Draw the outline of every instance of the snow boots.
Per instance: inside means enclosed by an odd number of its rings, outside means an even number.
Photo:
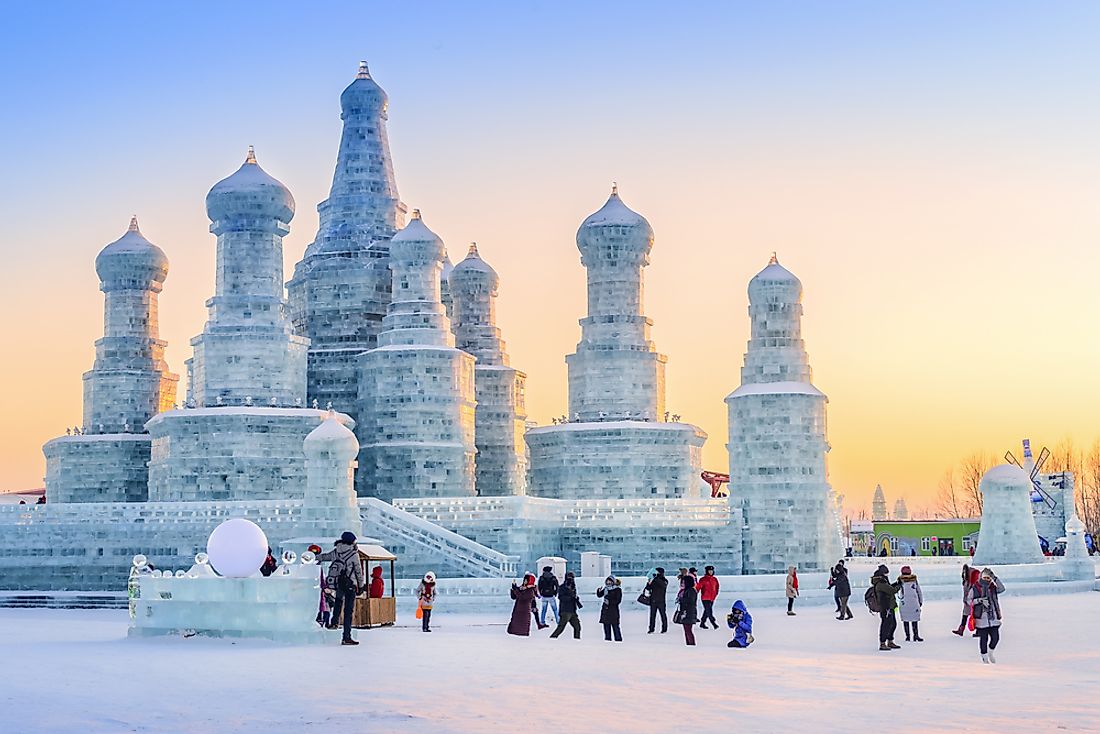
[[[995,664],[996,660],[991,650],[990,652],[981,654],[981,658],[983,663],[988,664]]]
[[[346,646],[355,646],[360,644],[359,642],[353,639],[345,639],[341,641],[341,645]]]

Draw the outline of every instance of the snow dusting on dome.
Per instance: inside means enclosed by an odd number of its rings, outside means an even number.
[[[615,184],[606,203],[597,211],[586,218],[582,223],[577,233],[577,243],[583,254],[587,250],[594,250],[604,247],[611,247],[610,252],[619,253],[625,250],[633,250],[647,256],[652,246],[654,236],[652,228],[645,218],[625,205],[619,195]]]
[[[766,267],[750,280],[748,287],[750,301],[765,294],[780,295],[782,299],[794,302],[801,299],[802,285],[799,279],[792,273],[780,264],[775,253],[773,253]]]
[[[164,252],[157,246],[147,240],[140,231],[136,216],[131,219],[127,232],[122,237],[103,248],[96,258],[95,266],[101,281],[106,282],[120,279],[131,280],[135,282],[144,281],[164,282],[168,271],[168,260]]]
[[[295,212],[295,202],[288,188],[265,171],[257,162],[253,147],[249,146],[247,158],[236,172],[215,184],[207,195],[206,202],[208,214],[211,219],[217,220],[227,215],[269,213],[288,223]]]
[[[489,275],[493,279],[498,279],[497,274],[493,268],[480,257],[476,243],[471,243],[467,256],[454,267],[452,276],[463,276],[476,273]]]
[[[325,420],[316,428],[308,434],[304,442],[304,449],[307,455],[315,455],[321,452],[333,453],[349,460],[357,456],[360,446],[353,432],[344,424],[333,410],[329,410]]]

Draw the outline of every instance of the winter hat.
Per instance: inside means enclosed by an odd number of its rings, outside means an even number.
[[[436,577],[433,572],[430,571],[425,574],[424,579],[425,583],[435,583]]]
[[[344,531],[340,537],[340,539],[343,543],[351,545],[355,543],[357,539],[353,533],[349,531]]]
[[[889,568],[884,564],[880,564],[876,570],[876,574],[879,575],[885,576],[889,574]]]
[[[659,574],[663,575],[664,573],[664,568],[662,567],[656,567],[655,570],[657,574]]]
[[[709,565],[705,566],[705,572],[713,572],[716,568],[712,565]]]
[[[524,585],[533,585],[536,581],[536,577],[531,573],[527,573],[524,577]]]
[[[901,572],[902,575],[911,575],[912,573],[911,567],[907,565],[906,565],[902,567]]]
[[[318,545],[312,543],[307,550],[315,554],[322,552],[322,548]]]
[[[552,567],[550,566],[546,566],[541,570],[545,573],[552,572]]]

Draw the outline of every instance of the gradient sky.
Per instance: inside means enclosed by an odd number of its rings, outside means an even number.
[[[584,275],[573,239],[579,222],[603,203],[615,179],[627,204],[647,217],[657,233],[645,294],[658,348],[669,356],[668,407],[710,433],[704,461],[711,470],[726,467],[724,397],[736,387],[748,332],[746,284],[773,252],[804,282],[804,330],[817,385],[829,395],[830,478],[852,507],[868,503],[876,482],[914,509],[931,503],[942,471],[976,448],[1002,454],[1028,435],[1039,445],[1069,437],[1089,443],[1100,434],[1100,342],[1096,335],[1100,182],[1100,3],[753,3],[311,3],[133,3],[56,3],[7,6],[0,38],[3,260],[0,305],[8,316],[0,366],[0,490],[42,485],[42,442],[80,421],[81,379],[102,329],[102,300],[92,262],[99,249],[122,234],[132,213],[173,263],[160,306],[170,365],[180,373],[206,317],[203,302],[213,291],[214,244],[202,204],[208,187],[237,168],[251,143],[266,170],[289,186],[299,205],[286,246],[287,273],[317,229],[316,204],[328,194],[340,130],[338,97],[363,58],[390,97],[390,134],[400,194],[447,243],[456,261],[472,239],[503,278],[498,312],[514,365],[527,371],[530,416],[543,424],[566,410],[565,354],[574,350],[585,305]]]

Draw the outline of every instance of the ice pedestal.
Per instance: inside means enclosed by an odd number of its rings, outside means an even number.
[[[1022,469],[1016,466],[1005,464],[991,468],[982,478],[979,486],[983,499],[980,534],[974,558],[974,565],[1041,563],[1044,558],[1038,539],[1030,499],[1032,484],[1028,474]]]
[[[130,636],[145,636],[195,634],[212,637],[259,638],[294,644],[319,644],[337,634],[326,632],[315,622],[319,601],[319,565],[299,565],[290,567],[291,573],[277,573],[271,577],[227,578],[212,576],[192,578],[142,576],[139,581],[140,595],[135,604],[136,613],[129,632]]]

